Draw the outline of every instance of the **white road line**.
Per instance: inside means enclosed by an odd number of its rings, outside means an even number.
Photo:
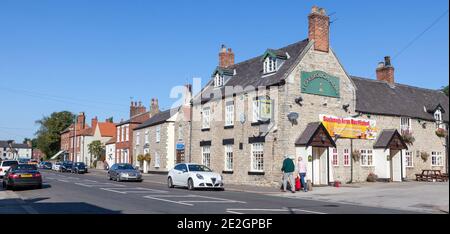
[[[123,192],[112,189],[106,188],[101,188],[99,189],[103,190],[116,193],[122,194],[126,194],[126,192]]]
[[[99,188],[106,191],[114,192],[122,194],[134,194],[143,193],[147,194],[158,193],[168,193],[167,191],[150,189],[144,188],[139,189],[135,188],[125,188],[121,187],[123,188]]]
[[[99,182],[91,180],[85,179],[84,180],[84,181],[96,183],[97,183]]]
[[[241,203],[237,201],[231,201],[233,200],[227,201],[219,201],[217,200],[213,201],[215,200],[206,201],[198,200],[200,201],[191,200],[188,200],[184,201],[180,201],[178,202],[187,203]]]
[[[212,197],[204,196],[196,195],[199,197],[211,199],[222,201],[226,201],[236,203],[248,203],[246,202],[240,201],[227,199],[221,198]]]
[[[110,186],[121,187],[125,187],[125,185],[114,184],[110,183],[92,183],[94,184],[86,183],[76,183],[74,184],[86,187],[95,187]]]
[[[58,181],[63,182],[69,183],[69,181],[62,179],[57,179]]]
[[[277,212],[284,212],[297,211],[309,213],[318,214],[325,214],[327,213],[312,211],[300,209],[227,209],[227,211],[260,211]]]
[[[192,204],[184,203],[170,200],[159,198],[151,196],[144,196],[144,198],[146,198],[156,200],[163,201],[171,203],[174,203],[182,205],[191,206],[195,206]]]
[[[233,211],[226,211],[227,213],[236,214],[245,214],[243,213]]]

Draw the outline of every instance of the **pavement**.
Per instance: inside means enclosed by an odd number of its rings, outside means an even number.
[[[80,175],[47,171],[42,171],[44,182],[43,189],[25,189],[14,191],[4,191],[0,188],[0,213],[76,214],[409,214],[418,212],[350,204],[320,201],[308,199],[284,197],[278,196],[281,192],[271,188],[261,188],[249,186],[238,186],[228,185],[226,191],[216,191],[200,190],[190,191],[184,188],[169,189],[165,182],[165,175],[145,175],[143,183],[109,181],[104,171],[92,170],[89,174]]]

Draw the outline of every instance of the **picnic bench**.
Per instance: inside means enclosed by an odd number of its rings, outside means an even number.
[[[435,182],[444,182],[448,181],[448,174],[443,173],[442,174],[440,170],[423,170],[421,174],[415,174],[416,176],[416,181]]]

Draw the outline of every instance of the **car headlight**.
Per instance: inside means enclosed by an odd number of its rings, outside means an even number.
[[[197,178],[201,180],[205,179],[204,178],[201,174],[196,174]]]
[[[129,176],[125,173],[120,173],[119,175],[122,177],[124,177]]]

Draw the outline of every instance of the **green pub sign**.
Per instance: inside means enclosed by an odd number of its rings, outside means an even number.
[[[328,74],[324,72],[320,71],[315,71],[311,72],[301,72],[301,92],[311,94],[331,97],[340,98],[340,85],[339,78]]]

